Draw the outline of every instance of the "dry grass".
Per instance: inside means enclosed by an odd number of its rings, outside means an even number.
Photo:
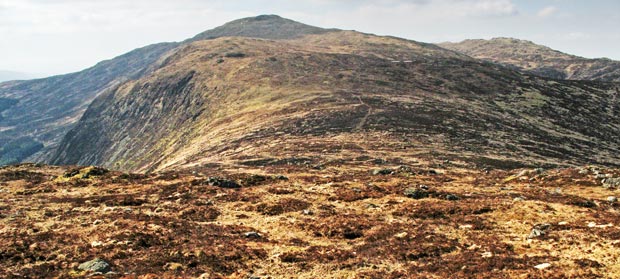
[[[66,173],[83,173],[88,170],[26,165],[2,169],[0,236],[0,269],[7,278],[40,277],[80,277],[89,275],[76,269],[78,263],[100,256],[112,264],[114,273],[106,276],[114,278],[246,278],[252,276],[259,278],[617,278],[620,274],[617,252],[620,240],[618,203],[607,203],[606,197],[616,194],[614,189],[604,189],[590,171],[572,169],[552,170],[520,176],[507,183],[503,180],[521,171],[481,171],[452,168],[433,168],[434,172],[424,162],[413,168],[402,168],[390,175],[372,175],[372,169],[391,167],[387,165],[377,166],[371,160],[348,164],[330,164],[319,170],[305,165],[280,165],[239,169],[197,169],[192,172],[172,172],[148,175],[130,175],[114,172],[66,181],[57,180]],[[221,188],[201,182],[214,175],[238,181],[243,186],[238,189]],[[426,185],[430,194],[426,198],[412,199],[403,194],[404,189]],[[552,224],[541,237],[528,238],[533,227],[542,223]],[[540,271],[534,267],[545,262],[552,265]],[[618,175],[612,169],[598,172]],[[446,195],[455,195],[459,200],[449,200]],[[576,201],[593,200],[594,205]]]

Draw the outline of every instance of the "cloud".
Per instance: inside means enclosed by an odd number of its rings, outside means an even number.
[[[515,15],[519,13],[515,5],[511,1],[507,0],[481,0],[479,1],[461,1],[464,2],[473,2],[471,3],[466,3],[467,8],[466,9],[469,13],[474,15],[491,16],[506,16]]]
[[[558,9],[554,6],[548,6],[540,10],[537,14],[537,16],[542,17],[548,17],[556,13]]]

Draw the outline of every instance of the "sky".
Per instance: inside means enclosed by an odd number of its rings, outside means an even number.
[[[0,70],[4,70],[41,75],[62,74],[81,70],[139,47],[159,42],[180,41],[238,18],[267,14],[275,14],[304,23],[321,27],[354,30],[381,35],[390,35],[430,43],[469,39],[501,37],[511,37],[530,40],[568,53],[591,58],[602,57],[620,60],[620,1],[616,0],[362,0],[243,0],[57,0],[0,0]]]

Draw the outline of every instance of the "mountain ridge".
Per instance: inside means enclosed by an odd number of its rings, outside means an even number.
[[[64,135],[72,128],[95,97],[123,82],[140,76],[154,68],[153,63],[165,63],[165,56],[168,51],[196,40],[211,39],[223,36],[250,36],[276,39],[278,32],[272,31],[274,22],[281,25],[288,30],[284,37],[300,36],[306,33],[320,33],[331,32],[330,30],[314,27],[272,15],[254,17],[241,19],[202,33],[183,42],[160,43],[137,49],[109,60],[103,61],[92,67],[79,72],[28,81],[0,83],[0,97],[11,101],[12,107],[0,107],[3,117],[0,117],[0,165],[26,161],[47,162]],[[238,28],[249,20],[262,23],[251,30]],[[61,100],[66,103],[62,105],[62,109],[55,109],[49,103],[57,103]],[[4,146],[13,151],[6,154],[2,152]],[[202,35],[209,38],[200,38]]]
[[[159,171],[205,165],[267,163],[288,160],[301,155],[317,163],[367,156],[383,145],[390,146],[383,154],[389,157],[395,146],[408,147],[414,155],[460,161],[478,166],[567,166],[591,163],[613,165],[619,159],[614,153],[619,144],[612,134],[618,132],[618,104],[611,101],[619,94],[614,85],[595,81],[555,81],[528,75],[491,63],[481,61],[428,44],[349,31],[338,31],[279,41],[238,37],[197,41],[177,50],[163,67],[149,76],[127,83],[94,104],[75,129],[67,134],[53,160],[53,164],[94,164],[116,169],[138,171]],[[310,143],[322,146],[324,152],[318,152]],[[367,138],[364,143],[354,138]]]
[[[505,37],[499,37],[488,40],[480,39],[470,39],[455,43],[446,42],[438,44],[439,46],[466,54],[478,59],[481,59],[497,63],[542,76],[557,79],[594,80],[616,82],[620,82],[620,62],[606,58],[586,58],[562,52],[546,46],[536,44],[531,41]]]

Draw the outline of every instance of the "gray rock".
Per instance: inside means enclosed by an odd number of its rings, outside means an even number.
[[[620,178],[606,178],[602,180],[603,186],[606,188],[616,188],[620,187]]]
[[[537,238],[546,235],[547,231],[551,228],[551,224],[547,223],[542,223],[544,224],[538,224],[534,226],[531,232],[527,238],[530,239]]]
[[[445,199],[451,201],[461,200],[459,199],[461,198],[453,194],[449,194],[445,196]]]
[[[244,235],[246,238],[260,238],[262,237],[261,234],[260,234],[256,232],[248,232],[244,233]]]
[[[78,267],[79,270],[89,271],[96,272],[106,273],[110,271],[111,271],[111,266],[105,261],[99,258],[95,258],[95,259],[80,264]]]
[[[609,196],[607,199],[608,202],[611,203],[615,203],[619,200],[614,196]]]
[[[290,179],[286,176],[282,175],[277,175],[275,178],[275,179],[279,180],[283,180],[285,181]]]
[[[207,185],[219,187],[224,188],[240,188],[241,186],[235,181],[224,179],[217,177],[209,177],[206,181]]]
[[[390,169],[377,169],[373,171],[373,175],[390,175],[394,173],[394,170]]]
[[[428,191],[423,189],[419,189],[411,187],[412,188],[409,188],[404,191],[404,195],[410,198],[415,199],[419,199],[426,198],[429,196],[429,192]]]

